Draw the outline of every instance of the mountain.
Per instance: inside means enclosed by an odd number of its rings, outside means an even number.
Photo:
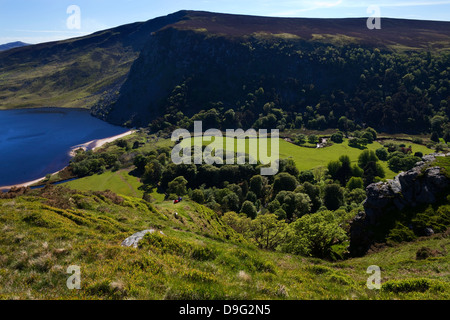
[[[11,49],[16,48],[22,47],[30,45],[31,44],[24,43],[20,41],[16,41],[18,42],[11,42],[6,44],[0,45],[0,51],[3,51]]]
[[[448,78],[443,72],[450,64],[450,22],[391,19],[382,19],[382,30],[368,30],[365,18],[338,19],[274,18],[191,11],[181,11],[164,17],[107,30],[85,37],[22,48],[0,53],[0,70],[4,75],[0,83],[0,109],[41,106],[78,107],[91,108],[94,115],[114,124],[133,126],[146,126],[150,124],[156,130],[188,123],[193,116],[203,120],[209,117],[211,125],[225,126],[226,119],[221,118],[228,111],[234,115],[229,122],[247,127],[254,126],[259,119],[261,125],[292,126],[296,118],[300,119],[298,123],[313,129],[336,126],[338,118],[345,116],[359,124],[367,124],[386,131],[428,131],[430,118],[440,111],[442,101],[450,101]],[[281,109],[285,114],[278,117],[273,109]],[[267,104],[273,108],[262,108]]]
[[[105,91],[114,92],[119,88],[129,71],[132,64],[153,32],[168,24],[180,20],[181,13],[174,14],[144,22],[138,22],[98,32],[87,36],[66,40],[28,46],[0,52],[0,68],[2,75],[0,93],[0,109],[6,109],[49,106],[60,107],[90,108]]]

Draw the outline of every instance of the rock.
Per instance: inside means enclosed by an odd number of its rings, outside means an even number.
[[[434,231],[433,229],[428,227],[429,228],[425,228],[424,231],[425,236],[429,236],[434,235]]]
[[[148,229],[134,234],[126,239],[122,242],[122,246],[131,247],[137,248],[138,246],[139,241],[148,233],[152,233],[156,231],[155,229]],[[159,232],[162,234],[163,234],[161,231]]]
[[[400,173],[392,180],[385,182],[380,182],[369,185],[366,189],[366,199],[363,204],[364,208],[364,212],[360,212],[351,222],[350,235],[350,251],[352,255],[364,255],[373,243],[372,234],[371,229],[381,223],[385,217],[393,212],[415,207],[419,204],[431,204],[436,202],[438,196],[446,191],[450,186],[450,180],[444,173],[440,167],[434,167],[426,168],[430,161],[434,161],[439,156],[449,156],[441,154],[432,154],[422,157],[423,161],[409,171]],[[429,227],[425,233],[430,235],[435,232]]]

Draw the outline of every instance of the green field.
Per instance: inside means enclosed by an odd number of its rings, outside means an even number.
[[[348,155],[353,163],[356,164],[359,156],[363,150],[353,148],[348,145],[348,140],[346,140],[341,144],[334,144],[329,147],[317,149],[298,146],[288,142],[283,139],[279,139],[279,155],[281,159],[286,159],[290,158],[295,162],[297,167],[300,171],[312,169],[320,167],[326,167],[330,161],[337,160],[342,155]],[[433,153],[435,151],[422,145],[411,143],[407,143],[408,146],[411,145],[414,152],[421,152],[425,154]],[[387,162],[380,162],[385,171],[387,180],[395,177],[396,174],[388,168]],[[367,149],[375,151],[375,150],[384,147],[378,142],[374,142],[374,143],[367,145]],[[182,142],[183,147],[191,143],[192,139],[187,139]],[[226,149],[226,140],[232,138],[223,138],[224,149]],[[269,141],[268,145],[269,153],[271,152],[271,144]],[[247,139],[246,152],[248,152],[248,141]],[[204,142],[203,145],[207,145],[212,142]]]
[[[64,183],[63,185],[76,190],[85,191],[103,191],[110,190],[118,194],[142,198],[144,192],[138,189],[141,185],[139,178],[130,175],[128,171],[120,170],[121,171],[113,172],[109,171],[99,175],[95,175]]]

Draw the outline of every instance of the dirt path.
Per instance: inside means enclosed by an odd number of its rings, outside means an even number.
[[[135,197],[138,197],[138,195],[134,188],[122,175],[123,172],[127,172],[124,170],[122,170],[117,172],[118,177],[127,185]]]

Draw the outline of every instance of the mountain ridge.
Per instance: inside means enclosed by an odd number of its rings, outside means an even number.
[[[133,23],[102,31],[83,37],[15,49],[0,53],[0,69],[4,75],[0,82],[0,109],[48,106],[90,108],[95,116],[115,124],[131,126],[146,126],[161,117],[182,111],[187,117],[218,103],[224,103],[223,113],[246,100],[241,88],[263,88],[274,93],[269,98],[282,108],[302,112],[306,105],[295,106],[306,98],[297,92],[311,86],[327,90],[318,91],[304,102],[315,106],[320,100],[320,95],[332,95],[331,91],[342,90],[352,96],[360,77],[370,66],[361,67],[348,57],[360,48],[379,59],[379,52],[404,54],[417,53],[439,54],[450,49],[450,22],[410,20],[383,18],[381,30],[368,30],[365,18],[330,19],[308,18],[280,18],[237,15],[184,10],[148,21]],[[168,101],[177,87],[186,88],[186,102]],[[244,110],[250,120],[245,126],[251,126],[260,110]],[[389,63],[389,59],[380,62],[368,57],[366,62],[377,65]],[[340,68],[341,63],[355,65],[354,70]],[[299,83],[294,90],[289,86],[290,78]],[[365,121],[360,114],[351,120]],[[331,49],[331,56],[327,57],[320,52],[327,52]],[[401,77],[407,73],[399,69]],[[348,115],[344,109],[339,115]],[[199,98],[199,91],[205,98]],[[417,115],[407,115],[413,119]]]

